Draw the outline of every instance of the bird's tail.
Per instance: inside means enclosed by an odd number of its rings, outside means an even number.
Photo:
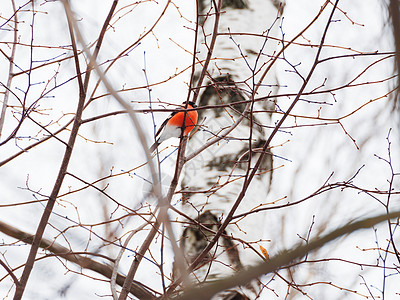
[[[159,145],[160,144],[159,141],[160,140],[156,140],[155,142],[149,149],[150,152],[153,153]]]

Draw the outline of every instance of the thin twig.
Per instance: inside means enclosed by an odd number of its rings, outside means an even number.
[[[7,264],[0,259],[0,265],[3,266],[3,267],[11,277],[13,280],[15,285],[18,285],[19,283],[18,279],[15,275],[13,271],[9,268]]]

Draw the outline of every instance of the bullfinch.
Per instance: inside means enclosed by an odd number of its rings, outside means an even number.
[[[183,129],[184,136],[187,136],[195,127],[197,123],[198,118],[198,114],[196,110],[185,110],[186,102],[184,102],[179,110],[172,112],[170,116],[164,121],[158,130],[155,137],[155,143],[150,147],[150,151],[154,152],[159,145],[164,141],[172,137],[180,137]],[[187,109],[191,109],[196,108],[196,104],[193,102],[188,102]]]

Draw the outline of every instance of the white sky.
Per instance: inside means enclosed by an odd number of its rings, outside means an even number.
[[[363,165],[365,166],[354,182],[358,185],[370,189],[387,189],[388,166],[373,155],[387,157],[387,134],[392,127],[391,134],[393,165],[398,167],[398,147],[399,133],[387,99],[382,99],[369,105],[343,121],[343,126],[359,145],[360,151],[339,125],[288,128],[286,133],[282,132],[273,140],[274,154],[286,159],[275,158],[276,169],[269,202],[288,195],[288,201],[299,200],[319,188],[333,171],[331,182],[347,180]],[[143,42],[117,63],[107,76],[117,89],[147,85],[143,70],[145,62],[148,83],[161,82],[190,66],[193,37],[194,3],[178,0],[171,5],[152,34],[148,35]],[[371,198],[353,191],[335,191],[306,203],[302,206],[275,212],[266,222],[264,237],[272,241],[263,245],[273,254],[300,241],[297,234],[305,235],[314,214],[316,229],[328,219],[330,229],[363,216],[384,213],[384,208]],[[112,167],[114,173],[129,170],[144,162],[134,131],[125,117],[120,116],[82,127],[82,137],[111,143],[93,143],[82,138],[78,140],[69,171],[90,181],[108,173]],[[31,189],[45,195],[51,191],[64,148],[58,141],[50,141],[22,155],[14,161],[0,168],[0,204],[31,201],[41,197],[25,189],[27,182]],[[391,50],[389,31],[383,24],[384,9],[378,0],[341,1],[340,7],[356,25],[337,11],[325,44],[338,45],[362,52],[378,50],[382,52]],[[55,259],[47,259],[36,265],[24,299],[59,299],[58,291],[65,284],[72,284],[66,299],[93,299],[95,294],[110,295],[109,286],[78,275],[63,275],[65,268]],[[117,54],[151,26],[164,8],[166,1],[150,1],[139,5],[119,12],[121,18],[107,34],[98,61],[107,60]],[[387,81],[379,84],[350,88],[337,92],[335,98],[325,95],[307,100],[325,101],[334,105],[299,103],[293,112],[299,115],[315,116],[319,111],[323,117],[335,117],[345,115],[370,100],[382,96],[391,86]],[[103,214],[99,195],[87,190],[64,198],[54,210],[62,216],[53,215],[51,221],[53,226],[60,228],[72,225],[64,217],[87,224],[102,221]],[[37,3],[38,12],[35,18],[35,43],[41,45],[70,45],[64,14],[60,2]],[[329,61],[318,67],[307,91],[317,88],[327,77],[326,88],[350,81],[376,57],[348,58]],[[133,173],[110,180],[107,191],[125,204],[135,208],[143,196],[148,174],[146,168],[139,168]],[[72,1],[72,6],[80,19],[78,23],[88,41],[92,42],[99,30],[111,1]],[[287,3],[283,25],[286,41],[294,36],[318,11],[323,1],[311,0],[292,0]],[[40,118],[43,123],[52,122],[75,109],[77,101],[76,82],[72,81],[51,94],[52,98],[40,102],[41,108],[53,108]],[[32,233],[44,209],[41,203],[16,207],[0,207],[0,220]],[[334,246],[330,256],[355,258],[373,263],[377,253],[357,250],[376,246],[372,229],[367,231],[358,239],[349,239]],[[151,99],[180,104],[186,98],[190,69],[170,81],[151,87]],[[306,74],[316,52],[308,47],[295,46],[286,51],[286,58],[294,65],[301,63],[298,67],[299,73]],[[285,71],[291,67],[280,61],[278,75],[282,93],[296,93],[301,83],[297,76]],[[378,81],[391,75],[393,61],[386,60],[370,68],[356,82]],[[58,68],[55,64],[33,74],[32,82],[40,83],[33,87],[27,102],[32,101],[43,91],[44,84]],[[367,292],[360,287],[358,276],[351,285],[342,274],[358,271],[346,264],[329,264],[323,276],[337,270],[337,282]],[[29,246],[2,246],[0,251],[14,267],[24,262]],[[109,97],[95,102],[84,114],[84,118],[121,108]],[[89,231],[79,228],[72,228],[65,233],[68,240],[74,247],[85,249]],[[328,14],[311,28],[299,42],[318,43]],[[1,161],[33,141],[28,139],[20,139],[17,144],[12,141],[0,148]],[[120,93],[127,101],[148,101],[148,91],[143,89]],[[29,43],[30,12],[20,14],[21,24],[21,42]],[[68,51],[37,48],[34,53],[34,60],[48,59]],[[27,69],[29,61],[28,47],[18,47],[17,62],[22,69]],[[75,72],[72,64],[61,64],[57,84],[70,78]],[[379,286],[382,279],[382,270],[364,274],[370,283]],[[355,53],[352,51],[326,47],[321,57]],[[62,193],[83,185],[67,176]],[[153,127],[150,115],[139,116],[148,131],[150,142]],[[10,4],[5,0],[0,5],[1,17],[10,18]],[[14,79],[15,87],[25,90],[27,77],[22,75]],[[143,267],[136,278],[150,284],[151,272],[146,272]],[[6,295],[11,281],[7,279],[0,282],[0,295]],[[3,56],[1,66],[1,82],[6,82],[7,62]],[[21,128],[20,136],[32,135],[32,122]],[[93,235],[88,250],[95,249],[103,243]],[[284,110],[294,98],[279,98],[279,106]],[[9,41],[12,35],[1,27],[0,41]],[[60,232],[50,226],[44,237],[53,238]],[[4,136],[15,126],[9,113]],[[395,287],[396,276],[387,282],[389,291]],[[157,113],[156,124],[160,124],[167,113]],[[331,299],[337,299],[340,291],[332,289]],[[103,250],[109,255],[116,255],[116,248]],[[0,233],[0,240],[9,243],[13,241]],[[309,293],[317,298],[321,291],[317,288]],[[284,126],[293,126],[293,119],[288,119]],[[298,119],[298,124],[310,124],[310,121]],[[140,245],[139,235],[131,246]],[[71,116],[66,116],[59,121],[62,125]],[[166,161],[166,172],[173,161]],[[0,44],[2,50],[9,51],[6,45]],[[103,235],[103,228],[97,228],[97,233]],[[383,227],[379,238],[385,239]],[[22,92],[14,89],[15,93],[22,97]],[[66,243],[60,236],[56,242]],[[0,269],[0,277],[5,275],[4,269]],[[136,226],[134,217],[129,226]],[[49,128],[55,130],[59,125],[55,124]],[[113,217],[123,214],[121,209]],[[66,139],[68,132],[59,136]],[[18,7],[25,1],[16,1]],[[280,115],[274,115],[274,121],[279,119]],[[136,103],[137,108],[147,106]],[[79,216],[74,210],[79,207]],[[109,213],[115,208],[112,204]]]

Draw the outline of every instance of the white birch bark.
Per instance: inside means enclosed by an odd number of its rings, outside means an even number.
[[[256,84],[270,64],[277,46],[276,41],[267,37],[277,37],[278,22],[278,4],[271,0],[252,0],[248,2],[241,0],[231,0],[222,2],[222,12],[219,27],[219,33],[232,33],[232,35],[219,35],[216,42],[212,60],[208,69],[210,76],[203,81],[208,86],[200,91],[198,106],[211,106],[211,108],[199,111],[200,130],[190,139],[186,153],[189,155],[239,120],[247,106],[249,100],[275,93],[277,88],[276,79],[272,68],[257,89]],[[269,130],[270,116],[268,112],[275,108],[272,100],[254,103],[253,123],[249,121],[251,114],[247,114],[236,128],[223,139],[205,150],[186,164],[185,171],[182,182],[183,198],[183,210],[186,215],[216,232],[243,188],[244,176],[249,167],[250,138],[252,151],[250,166],[253,166],[259,155],[256,149],[263,146]],[[263,238],[263,213],[255,213],[233,221],[226,229],[224,234],[192,275],[192,282],[195,284],[223,277],[263,259],[254,251],[260,251],[257,243]],[[248,189],[245,196],[234,215],[248,212],[266,202],[272,173],[272,155],[266,154],[257,174]],[[214,234],[186,219],[187,224],[184,229],[180,243],[189,264],[198,256],[212,238]],[[200,0],[201,14],[210,13],[199,33],[199,58],[204,59],[211,41],[215,8],[210,6],[211,0]],[[245,287],[240,287],[217,295],[212,299],[243,299],[247,298],[256,299],[260,291],[259,283],[255,282]],[[217,105],[234,103],[238,101],[242,102],[231,107],[212,107]],[[256,34],[261,35],[238,35],[234,33]]]

